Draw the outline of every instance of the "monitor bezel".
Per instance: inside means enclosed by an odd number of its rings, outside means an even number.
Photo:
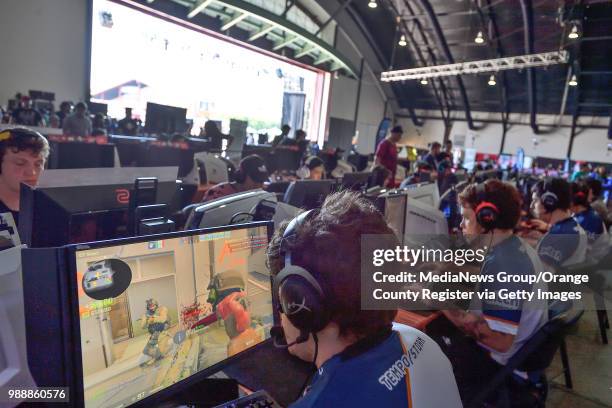
[[[67,245],[65,247],[69,273],[68,282],[70,313],[72,323],[69,335],[75,348],[73,352],[72,372],[73,384],[75,388],[74,394],[77,406],[85,407],[84,391],[83,362],[81,343],[81,335],[79,313],[76,255],[78,251],[150,241],[171,239],[233,230],[266,227],[269,243],[274,231],[274,224],[271,220],[246,223],[216,227],[195,229],[168,233],[149,235]],[[156,402],[160,402],[168,399],[173,395],[220,371],[234,361],[258,349],[271,341],[270,337],[256,345],[235,355],[225,359],[166,388],[148,396],[128,406],[132,408],[147,407]],[[272,296],[272,305],[273,325],[279,324],[276,303],[278,297]],[[273,287],[272,276],[271,277],[271,288]]]

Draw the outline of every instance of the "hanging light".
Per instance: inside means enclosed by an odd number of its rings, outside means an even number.
[[[479,31],[477,34],[477,35],[474,40],[475,43],[480,44],[484,43],[485,40],[483,35],[482,31]]]
[[[569,39],[576,39],[580,36],[577,25],[575,24],[574,24],[568,36]]]
[[[578,84],[577,78],[575,74],[573,74],[568,84],[570,86],[577,86]]]
[[[377,7],[378,6],[376,0],[370,0],[368,4],[369,7],[373,9]]]
[[[407,43],[405,35],[401,35],[400,39],[398,43],[400,46],[404,47],[408,44]]]
[[[491,75],[488,81],[488,85],[491,86],[495,86],[496,84],[496,80],[494,75]]]
[[[427,85],[428,83],[428,82],[427,78],[423,78],[420,80],[420,84],[423,85]]]

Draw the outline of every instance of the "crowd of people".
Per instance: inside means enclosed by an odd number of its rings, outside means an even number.
[[[393,234],[381,213],[365,198],[354,191],[329,195],[319,210],[304,213],[278,229],[268,248],[268,260],[281,299],[281,324],[290,353],[316,365],[318,369],[296,406],[361,404],[366,400],[377,406],[392,406],[411,399],[420,405],[458,407],[472,399],[488,379],[495,375],[552,316],[548,304],[503,306],[490,304],[485,300],[475,303],[467,310],[450,309],[441,311],[447,320],[461,335],[439,342],[412,328],[392,324],[397,311],[362,311],[359,272],[361,263],[360,240],[354,238],[366,234]],[[568,266],[580,263],[587,259],[601,259],[609,253],[610,212],[602,194],[608,175],[583,166],[570,178],[527,175],[514,186],[495,177],[482,182],[469,182],[455,197],[461,213],[460,231],[473,246],[485,244],[489,247],[479,273],[492,276],[503,269],[524,275],[534,275],[545,269],[560,273]],[[0,212],[10,212],[19,220],[19,184],[36,185],[49,154],[49,145],[42,135],[25,127],[0,131]],[[432,143],[428,153],[416,162],[415,171],[402,184],[437,181],[442,192],[456,170],[452,157],[452,143]],[[204,201],[214,200],[229,194],[260,188],[271,178],[265,161],[256,154],[241,159],[235,180],[217,185],[208,191]],[[397,143],[402,133],[401,127],[394,127],[389,137],[380,143],[373,166],[381,182],[394,187],[394,168],[397,164]],[[303,132],[297,132],[292,139],[284,129],[275,144],[300,150],[305,145],[298,177],[317,180],[326,176],[324,160],[308,153]],[[418,344],[423,357],[405,367],[411,380],[396,387],[379,374],[402,359],[407,346]],[[542,373],[516,373],[515,381],[522,381],[533,398],[546,398],[536,391],[543,381]],[[74,114],[64,109],[63,126],[86,131],[86,121],[82,121],[86,106],[77,104]],[[298,311],[291,310],[291,297],[299,290],[309,291],[308,305]],[[318,285],[319,289],[304,289],[305,282],[287,278],[295,268],[309,275],[308,285]],[[424,392],[419,387],[434,381],[443,393]],[[515,288],[530,291],[546,287],[522,283]],[[485,289],[499,290],[495,283]]]

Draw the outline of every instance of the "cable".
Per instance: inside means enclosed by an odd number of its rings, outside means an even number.
[[[313,339],[314,339],[315,347],[314,358],[313,356],[312,364],[314,365],[315,369],[312,373],[307,376],[305,381],[300,389],[300,390],[296,399],[296,400],[302,397],[303,396],[306,389],[311,380],[317,371],[316,366],[316,362],[318,355],[318,338],[316,334],[317,333],[312,333]]]

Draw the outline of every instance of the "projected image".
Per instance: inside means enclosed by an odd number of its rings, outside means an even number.
[[[147,102],[186,108],[187,118],[195,120],[192,133],[197,134],[207,119],[229,122],[229,119],[247,120],[252,131],[279,131],[283,119],[291,118],[293,129],[302,128],[311,134],[316,134],[319,127],[321,104],[327,99],[322,90],[325,74],[319,71],[310,70],[179,25],[108,0],[93,0],[91,76],[91,96],[93,101],[107,103],[109,116],[123,118],[125,107],[132,107],[134,117],[145,120]]]
[[[85,407],[104,407],[127,406],[260,343],[266,339],[273,324],[270,276],[265,265],[266,228],[253,228],[191,237],[141,243],[77,252],[81,338],[85,401]],[[120,260],[131,268],[132,280],[126,290],[111,299],[95,300],[87,295],[89,280],[82,277],[109,260]]]

